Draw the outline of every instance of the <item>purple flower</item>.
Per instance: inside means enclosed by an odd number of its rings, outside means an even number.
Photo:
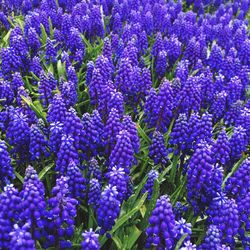
[[[115,186],[107,185],[101,195],[98,206],[97,213],[97,218],[98,224],[101,228],[100,232],[102,236],[106,231],[107,231],[111,230],[115,222],[115,221],[119,215],[120,211],[120,201],[119,201],[117,196],[118,196],[117,188]]]
[[[145,246],[147,248],[155,247],[158,249],[172,249],[177,234],[175,226],[175,222],[174,215],[172,210],[172,206],[168,197],[166,196],[162,196],[156,201],[156,206],[153,211],[150,218],[149,219],[149,225],[146,231],[147,238]]]
[[[85,231],[82,235],[83,236],[83,240],[81,244],[82,250],[99,250],[100,248],[100,244],[98,240],[99,234],[95,233],[91,228],[89,231]]]

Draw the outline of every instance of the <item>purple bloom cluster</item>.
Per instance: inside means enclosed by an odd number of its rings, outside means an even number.
[[[250,126],[249,76],[250,66],[249,11],[250,0],[223,1],[193,0],[164,1],[160,0],[92,0],[88,1],[80,0],[4,0],[0,6],[0,29],[1,37],[0,60],[0,174],[0,249],[34,249],[38,248],[69,249],[128,249],[154,248],[159,249],[175,249],[178,245],[180,249],[250,249],[250,162],[249,158]]]

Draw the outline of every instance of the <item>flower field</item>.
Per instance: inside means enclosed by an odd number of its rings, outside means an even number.
[[[4,0],[0,6],[0,218],[0,250],[62,249],[105,250],[139,250],[143,249],[166,250],[219,250],[250,249],[250,47],[250,0],[223,1],[219,0],[169,0]]]

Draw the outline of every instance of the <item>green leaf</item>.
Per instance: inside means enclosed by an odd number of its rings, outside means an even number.
[[[41,37],[42,45],[45,45],[46,43],[47,38],[47,34],[44,26],[42,25],[44,24],[40,24],[41,32]]]
[[[60,77],[64,77],[65,75],[65,64],[60,61],[62,60],[58,60],[57,65],[58,76],[60,80]]]
[[[159,181],[156,179],[155,178],[154,185],[154,190],[150,201],[146,211],[145,216],[143,219],[142,224],[140,229],[143,231],[147,228],[148,222],[148,220],[152,212],[155,207],[157,199],[159,195]]]
[[[172,202],[172,204],[174,204],[178,201],[177,200],[182,198],[184,191],[185,193],[186,181],[186,177],[182,182],[182,183],[171,196],[170,199]]]
[[[160,184],[164,179],[165,175],[168,174],[168,173],[171,169],[172,168],[172,164],[166,168],[165,169],[160,175],[158,179],[159,181]]]
[[[127,205],[128,203],[128,207],[133,207],[140,193],[146,182],[148,177],[146,176],[148,175],[146,175],[137,187],[135,193],[131,196],[129,198],[126,203]]]
[[[146,134],[139,124],[137,124],[137,129],[139,134],[147,143],[151,143],[151,140]]]
[[[142,232],[143,231],[140,231],[134,224],[134,226],[130,228],[131,233],[129,235],[129,239],[127,243],[127,247],[126,249],[130,250],[130,248],[131,250],[140,236]]]
[[[140,210],[140,209],[143,205],[147,197],[147,193],[145,193],[137,203],[137,205],[132,209],[128,212],[117,219],[115,224],[110,232],[111,237],[118,229],[122,227],[122,225],[130,219],[131,219],[134,214]],[[102,247],[105,243],[107,239],[105,236],[101,238],[100,243]]]
[[[54,165],[54,163],[52,163],[50,164],[44,168],[42,170],[39,174],[38,176],[40,180],[42,180],[46,174]]]
[[[233,167],[231,171],[232,172],[229,172],[223,181],[222,187],[224,188],[225,186],[225,184],[229,177],[231,177],[237,170],[241,164],[247,157],[247,155],[246,155],[240,159]]]
[[[19,173],[15,171],[15,174],[18,180],[23,184],[24,183],[24,179],[23,178]]]
[[[113,236],[112,239],[115,243],[117,247],[117,249],[122,249],[122,243],[120,239],[116,236]]]
[[[22,100],[34,111],[37,117],[43,119],[43,120],[46,124],[46,119],[44,114],[43,114],[42,110],[38,109],[30,99],[26,97],[21,95]]]
[[[180,249],[181,246],[184,241],[188,235],[189,234],[184,234],[181,238],[177,243],[174,250],[176,250]]]
[[[174,186],[175,182],[175,178],[177,169],[177,167],[179,161],[179,157],[178,155],[174,155],[174,157],[173,161],[171,165],[172,166],[171,169],[170,175],[169,179],[170,181]]]
[[[3,38],[2,40],[5,45],[7,45],[9,41],[9,38],[12,30],[11,28]]]

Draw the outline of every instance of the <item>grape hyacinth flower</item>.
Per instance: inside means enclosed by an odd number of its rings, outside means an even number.
[[[47,233],[46,238],[45,247],[52,247],[60,249],[67,249],[72,247],[71,243],[68,239],[73,236],[74,232],[74,219],[76,216],[76,206],[79,202],[75,199],[69,197],[69,190],[68,181],[67,177],[62,176],[56,180],[56,186],[52,190],[52,197],[48,201],[48,210],[46,214],[47,221],[46,222],[46,227]]]
[[[23,189],[25,189],[25,186],[30,183],[36,187],[37,187],[41,197],[45,195],[45,189],[43,184],[41,180],[40,180],[36,171],[32,166],[28,166],[25,171],[25,175],[24,180]]]
[[[163,134],[158,131],[155,131],[153,135],[152,142],[152,143],[149,147],[149,157],[154,160],[155,165],[156,164],[159,164],[166,165],[168,161],[168,152],[166,148]]]
[[[63,126],[64,133],[72,137],[74,141],[74,143],[73,144],[76,149],[79,150],[80,146],[81,137],[83,136],[83,129],[84,127],[80,118],[78,117],[75,109],[71,107],[66,114],[65,120],[64,123],[64,128]]]
[[[44,212],[46,209],[46,204],[45,200],[44,193],[42,195],[39,189],[39,186],[35,186],[33,183],[29,182],[24,184],[25,185],[23,189],[20,194],[21,198],[20,209],[21,213],[20,214],[20,219],[24,222],[26,222],[30,224],[30,231],[33,239],[39,239],[41,236],[41,231],[43,230],[44,226]]]
[[[148,192],[147,199],[150,200],[154,190],[154,181],[158,178],[159,174],[158,171],[154,170],[151,170],[148,174],[147,182],[145,184],[142,191],[143,193]]]
[[[225,129],[223,129],[219,134],[217,140],[214,144],[212,148],[213,153],[215,161],[221,164],[225,165],[230,159],[230,154],[231,150],[230,145]]]
[[[94,179],[91,179],[89,183],[88,198],[88,204],[92,206],[93,206],[94,210],[95,209],[98,207],[101,195],[101,185],[97,179],[93,178]]]
[[[198,249],[210,250],[210,249],[213,250],[222,249],[221,237],[220,232],[216,225],[210,225],[208,228],[204,241],[198,248]]]
[[[106,175],[109,185],[114,186],[116,186],[117,192],[118,192],[117,199],[121,202],[127,198],[128,192],[128,188],[129,176],[127,175],[126,174],[123,168],[119,167],[113,167]]]
[[[102,176],[103,174],[101,170],[101,168],[98,162],[95,158],[93,158],[89,160],[87,176],[88,178],[92,177],[98,179],[100,181],[102,180]]]
[[[37,160],[44,156],[45,158],[49,156],[49,153],[47,148],[48,144],[48,140],[47,142],[45,135],[42,132],[37,126],[38,125],[32,125],[30,131],[30,142],[29,151],[31,155],[31,159],[33,160]]]
[[[86,231],[82,234],[83,240],[81,244],[81,249],[84,250],[99,250],[100,248],[100,244],[98,240],[99,234],[95,233],[91,228],[89,231]]]
[[[74,146],[74,140],[71,136],[63,134],[61,140],[61,145],[59,150],[57,154],[57,157],[56,166],[55,170],[61,172],[59,173],[63,174],[66,172],[69,165],[71,161],[74,161],[78,166],[79,160],[78,153],[75,147]]]
[[[131,143],[132,143],[133,147],[135,152],[138,153],[140,148],[140,138],[139,138],[136,126],[136,123],[132,121],[132,120],[131,116],[127,115],[126,114],[123,118],[122,124],[125,130],[127,130],[129,134]]]
[[[210,185],[212,174],[213,166],[213,162],[211,146],[204,142],[200,142],[197,146],[193,155],[190,160],[188,169],[187,174],[187,181],[188,199],[194,209],[195,213],[202,211],[209,201],[208,193],[208,189]]]
[[[234,131],[232,136],[229,141],[230,142],[231,152],[231,158],[234,160],[239,159],[242,155],[242,154],[247,148],[248,143],[246,131],[242,126],[237,126],[239,127],[234,127]]]
[[[222,243],[226,243],[232,245],[233,247],[234,243],[234,237],[237,233],[240,225],[238,208],[236,203],[234,199],[230,199],[224,195],[222,192],[219,196],[214,198],[206,212],[209,217],[208,218],[208,222],[218,227],[218,228],[221,232],[221,237]]]
[[[40,81],[38,87],[38,93],[40,94],[40,98],[42,102],[43,107],[47,107],[50,103],[52,100],[52,91],[56,89],[57,82],[54,78],[54,77],[50,72],[48,76],[47,77],[43,71],[42,72],[40,75]]]
[[[50,124],[49,131],[50,129],[49,138],[49,146],[50,150],[54,153],[57,153],[59,151],[61,143],[61,140],[63,132],[63,124],[59,122],[54,122]]]
[[[127,175],[130,171],[130,169],[135,161],[134,152],[129,133],[125,130],[121,130],[117,136],[117,140],[114,148],[111,152],[109,159],[110,167],[111,168],[114,166],[122,167]]]
[[[115,186],[107,185],[101,195],[101,197],[99,201],[97,212],[97,218],[98,224],[101,228],[100,233],[102,235],[107,231],[111,230],[114,224],[116,219],[119,215],[120,211],[120,201],[119,201],[117,196],[118,196],[117,188]]]
[[[47,37],[46,44],[46,48],[45,59],[48,60],[46,61],[50,63],[51,62],[53,63],[57,61],[56,56],[57,58],[57,52],[54,46],[53,41],[48,38]]]
[[[35,245],[35,241],[33,240],[31,235],[28,230],[30,226],[28,223],[26,224],[20,228],[17,224],[14,225],[13,230],[10,234],[11,239],[10,243],[8,247],[14,250],[26,249],[27,250],[34,250],[36,249]]]
[[[7,147],[5,141],[0,140],[0,176],[0,186],[3,187],[4,185],[9,183],[12,178],[13,180],[15,176],[14,174],[14,170],[11,164],[11,159],[9,154],[7,150]]]
[[[48,109],[47,120],[50,123],[55,122],[59,122],[64,123],[66,116],[67,109],[66,106],[65,102],[60,93],[59,93],[54,96],[52,101],[50,104]]]
[[[225,188],[226,193],[231,197],[231,196],[235,198],[239,198],[248,194],[250,190],[250,160],[249,158],[245,160],[228,180],[227,180]]]
[[[85,179],[82,174],[79,168],[75,163],[74,161],[71,161],[68,166],[67,170],[67,174],[69,187],[69,196],[76,199],[84,199],[85,197],[86,187],[86,183]]]
[[[183,243],[183,244],[188,241],[189,241],[192,233],[191,226],[192,226],[191,223],[187,223],[185,219],[183,218],[179,219],[181,220],[176,221],[176,233],[177,231],[176,241],[180,240],[184,234],[188,234],[187,235]]]
[[[172,249],[177,234],[176,232],[174,215],[172,210],[172,206],[168,197],[165,195],[166,196],[162,196],[157,200],[156,205],[149,219],[149,225],[146,231],[147,238],[145,246],[147,248],[155,247],[158,249]]]
[[[14,224],[18,221],[19,217],[20,210],[20,206],[19,206],[21,199],[19,195],[18,190],[14,188],[13,184],[11,184],[5,186],[3,191],[0,195],[0,203],[1,207],[0,216],[0,248],[3,249],[8,249],[11,240],[10,233],[13,229]]]

